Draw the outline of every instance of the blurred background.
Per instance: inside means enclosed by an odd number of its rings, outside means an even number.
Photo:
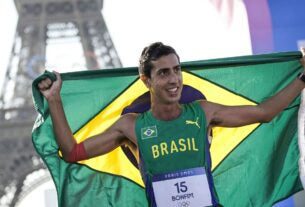
[[[45,70],[56,70],[60,72],[137,66],[139,57],[143,48],[152,42],[159,41],[173,46],[177,51],[182,61],[187,61],[236,56],[298,50],[301,46],[305,46],[305,0],[299,0],[190,0],[186,1],[168,0],[21,0],[1,0],[0,5],[0,23],[1,27],[0,40],[1,49],[0,54],[0,207],[29,207],[57,207],[56,191],[47,169],[33,148],[31,137],[31,132],[36,115],[32,102],[31,93],[31,81]],[[281,207],[305,207],[305,193],[303,191],[274,206]]]

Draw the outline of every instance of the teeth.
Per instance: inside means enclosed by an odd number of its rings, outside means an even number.
[[[167,89],[171,92],[173,92],[177,91],[178,88],[176,87],[177,88]]]

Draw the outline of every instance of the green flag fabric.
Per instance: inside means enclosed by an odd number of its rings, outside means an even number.
[[[300,103],[299,96],[280,114],[269,123],[263,124],[256,124],[235,128],[223,128],[217,127],[213,129],[213,139],[210,150],[211,154],[214,182],[221,205],[226,207],[247,206],[270,206],[279,201],[286,198],[302,189],[299,177],[298,164],[299,155],[297,139],[297,114]],[[34,103],[39,115],[34,125],[32,137],[35,148],[49,169],[55,184],[58,195],[58,202],[60,207],[85,206],[95,207],[106,206],[148,206],[143,183],[136,162],[133,151],[127,147],[120,147],[105,155],[76,163],[66,163],[61,157],[54,135],[47,102],[37,90],[37,79],[33,84]],[[294,79],[301,70],[300,59],[302,54],[298,52],[280,53],[189,62],[182,63],[184,88],[192,88],[201,93],[209,101],[229,105],[255,105],[271,97]],[[139,78],[137,68],[123,68],[115,69],[75,72],[61,74],[63,81],[61,94],[67,119],[77,141],[80,142],[91,136],[102,132],[118,119],[120,115],[129,111],[141,112],[149,109],[149,102],[143,100],[143,96],[148,93],[146,88]],[[184,91],[182,97],[192,96],[192,91]]]

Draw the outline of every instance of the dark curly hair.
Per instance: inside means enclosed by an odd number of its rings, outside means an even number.
[[[144,48],[141,54],[139,68],[139,74],[143,74],[148,77],[150,78],[151,70],[153,67],[152,61],[154,61],[158,59],[163,56],[165,56],[171,54],[175,54],[180,62],[180,59],[174,48],[170,47],[172,46],[165,45],[161,42],[155,42]]]

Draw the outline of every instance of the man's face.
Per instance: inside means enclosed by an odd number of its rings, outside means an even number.
[[[160,103],[166,104],[170,104],[178,102],[180,100],[182,88],[182,77],[180,63],[175,53],[160,57],[157,61],[152,61],[153,67],[151,71],[151,77],[146,80],[146,86],[149,88],[152,95],[152,99],[156,102],[156,101]]]

